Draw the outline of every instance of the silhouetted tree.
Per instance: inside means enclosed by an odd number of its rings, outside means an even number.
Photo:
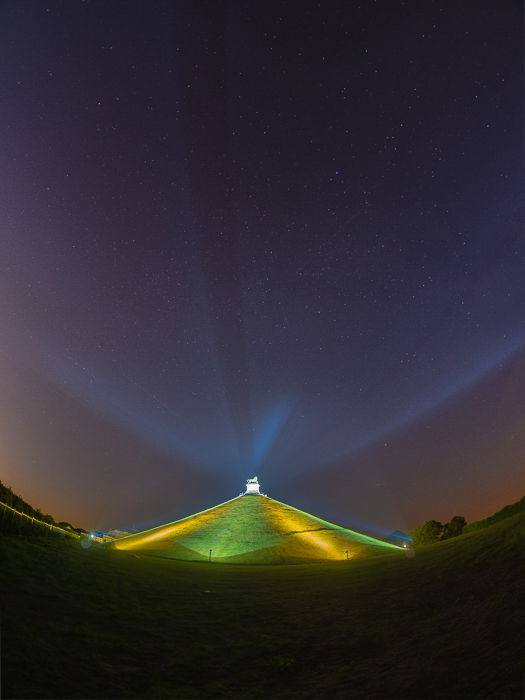
[[[425,522],[422,526],[415,528],[409,532],[415,546],[419,546],[433,543],[440,539],[443,531],[443,524],[434,520],[430,520]]]
[[[461,534],[463,529],[467,525],[465,518],[462,516],[454,516],[449,522],[445,524],[443,531],[442,539],[446,539],[457,536]]]
[[[69,522],[65,521],[61,521],[57,523],[59,527],[61,527],[65,529],[69,529],[68,528],[72,530],[74,529],[72,525]]]

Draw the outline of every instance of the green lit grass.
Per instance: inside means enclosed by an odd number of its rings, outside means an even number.
[[[117,541],[112,545],[116,548],[170,558],[194,561],[207,561],[211,558],[212,562],[255,564],[296,563],[329,560],[361,559],[383,554],[387,551],[395,551],[402,556],[402,548],[338,526],[270,498],[259,495],[249,495],[236,498],[197,514]]]
[[[390,555],[366,560],[290,566],[241,566],[174,561],[96,546],[84,551],[75,541],[0,537],[0,588],[2,600],[2,697],[95,698],[408,698],[413,699],[523,698],[524,641],[525,515],[518,515],[494,526],[419,550],[414,559]]]

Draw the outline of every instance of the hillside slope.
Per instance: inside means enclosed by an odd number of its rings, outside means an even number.
[[[338,526],[262,495],[243,495],[210,509],[178,521],[121,539],[111,545],[117,549],[138,551],[168,558],[226,563],[292,563],[325,560],[357,559],[395,551],[400,552],[399,547]]]
[[[525,496],[516,502],[505,506],[492,515],[480,520],[472,522],[463,528],[463,533],[467,533],[487,527],[517,514],[525,511]]]

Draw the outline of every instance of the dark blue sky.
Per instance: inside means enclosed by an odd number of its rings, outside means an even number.
[[[456,2],[75,2],[7,2],[0,11],[2,163],[0,264],[2,452],[0,478],[40,508],[85,527],[142,525],[183,516],[237,494],[246,478],[257,473],[268,495],[336,521],[402,530],[427,518],[480,517],[524,494],[525,328],[523,201],[523,24],[520,3]]]

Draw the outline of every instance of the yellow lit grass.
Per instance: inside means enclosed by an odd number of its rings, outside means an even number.
[[[163,526],[119,540],[112,545],[117,549],[139,551],[170,558],[197,560],[210,559],[215,562],[230,563],[295,563],[303,561],[336,560],[367,557],[391,551],[400,551],[397,547],[338,526],[262,495],[249,495],[236,498],[197,514]]]

